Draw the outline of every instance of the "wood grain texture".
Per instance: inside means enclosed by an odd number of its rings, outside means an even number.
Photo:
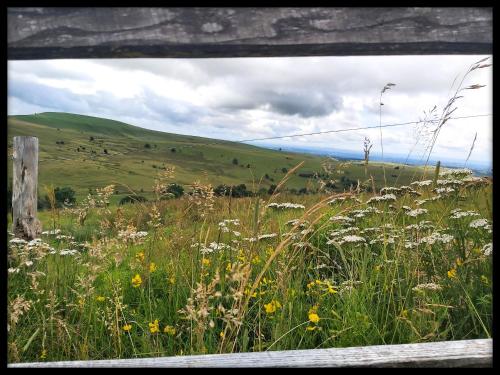
[[[38,172],[38,138],[32,137],[19,136],[13,138],[13,168],[12,211],[13,219],[12,230],[16,237],[31,240],[38,237],[41,233],[41,224],[36,217],[37,213],[37,194]]]
[[[8,59],[92,58],[185,57],[300,56],[313,55],[390,55],[413,54],[492,54],[492,8],[317,8],[50,8],[8,8]]]
[[[232,354],[206,355],[109,360],[83,361],[47,362],[9,364],[8,367],[492,367],[492,339],[478,339],[472,340],[411,344],[322,349],[259,352]]]

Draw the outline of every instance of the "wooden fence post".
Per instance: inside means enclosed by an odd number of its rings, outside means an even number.
[[[41,222],[36,218],[37,210],[38,155],[38,138],[34,137],[21,136],[13,137],[13,174],[12,197],[12,210],[13,218],[12,231],[16,237],[30,240],[39,236],[41,232]]]

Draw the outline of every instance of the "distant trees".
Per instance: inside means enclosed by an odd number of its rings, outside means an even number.
[[[222,184],[217,186],[214,190],[215,195],[220,196],[230,196],[235,198],[239,198],[244,197],[253,196],[253,192],[248,190],[245,184],[241,184],[232,186],[224,185],[226,184]]]
[[[144,144],[144,148],[149,149],[151,149],[151,145],[149,143],[145,143],[147,144]]]
[[[119,201],[119,205],[122,205],[130,203],[145,202],[147,201],[147,198],[137,195],[128,195],[124,197]]]
[[[108,153],[107,149],[104,149],[104,154],[108,154]]]
[[[237,158],[233,158],[232,163],[232,164],[237,165],[238,165],[238,159]]]
[[[173,153],[177,152],[176,151],[176,148],[171,148],[170,152],[171,151]]]
[[[57,144],[61,145],[64,144],[64,141],[56,141],[56,145]]]
[[[282,173],[285,173],[285,175],[288,171],[288,169],[284,167],[281,169]]]
[[[94,137],[92,136],[90,136],[89,139],[89,141],[94,141]]]

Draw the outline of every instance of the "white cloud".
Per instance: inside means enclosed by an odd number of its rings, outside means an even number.
[[[234,140],[379,125],[379,91],[389,81],[397,84],[383,95],[382,123],[396,123],[420,120],[424,111],[438,105],[438,113],[450,98],[452,82],[483,56],[455,56],[312,57],[286,58],[191,59],[58,60],[34,61],[9,61],[8,66],[9,115],[46,111],[62,111],[106,117],[157,130]],[[443,127],[434,150],[435,157],[465,159],[476,131],[478,136],[471,159],[489,161],[492,153],[492,117],[463,120],[451,120]],[[360,150],[365,135],[373,141],[373,154],[380,153],[380,129],[371,129],[278,140],[283,144],[307,147]],[[454,116],[492,113],[492,68],[475,70],[463,85],[484,84],[489,85],[479,90],[464,90]],[[384,152],[406,155],[415,143],[414,126],[383,128]],[[417,145],[415,154],[423,153],[423,145]]]

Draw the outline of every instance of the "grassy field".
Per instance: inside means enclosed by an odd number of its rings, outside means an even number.
[[[256,191],[262,187],[267,189],[281,180],[289,169],[304,161],[303,166],[292,175],[287,184],[287,188],[298,190],[302,188],[317,189],[317,180],[298,176],[302,173],[323,173],[324,158],[311,155],[277,151],[238,143],[152,131],[107,119],[64,113],[40,113],[35,115],[8,116],[9,155],[12,153],[12,136],[35,136],[39,138],[39,195],[45,196],[44,185],[68,186],[75,190],[79,200],[85,197],[90,189],[115,183],[117,193],[112,200],[113,204],[132,190],[148,198],[153,196],[151,188],[155,177],[162,167],[174,165],[176,172],[176,182],[187,187],[197,179],[214,187],[220,184],[237,185],[244,183],[249,190]],[[364,182],[372,175],[377,189],[384,185],[382,165],[378,163],[369,163],[366,176],[364,164],[360,162],[343,163],[331,161],[331,166],[337,170],[335,191],[342,191],[358,181]],[[422,168],[386,164],[387,184],[392,185],[396,182],[403,185],[422,173]],[[8,177],[11,182],[12,164],[8,163]],[[232,164],[235,157],[239,165]],[[152,147],[146,148],[146,143]]]
[[[195,194],[178,199],[153,201],[119,207],[106,204],[113,195],[112,188],[101,191],[92,204],[85,202],[71,209],[43,211],[39,215],[45,231],[61,231],[43,234],[41,240],[28,243],[16,239],[10,240],[8,256],[8,362],[16,362],[145,357],[213,353],[356,346],[467,339],[492,337],[492,187],[489,180],[460,175],[443,174],[434,181],[430,180],[411,185],[415,190],[395,190],[376,196],[368,192],[340,197],[322,194],[300,196],[277,192],[263,200],[257,197],[234,199],[213,196],[209,187],[200,186]],[[160,150],[143,152],[133,164],[149,155],[148,163],[159,162]],[[158,140],[153,141],[162,149],[181,144]],[[269,151],[268,155],[276,155],[277,165],[282,165],[285,155]],[[241,146],[240,155],[252,155],[254,148]],[[88,175],[93,182],[105,183],[97,173]],[[61,152],[68,157],[80,141],[73,141],[72,148]],[[80,176],[71,176],[73,186],[84,179]],[[59,132],[45,126],[39,132]],[[124,147],[110,148],[113,154]],[[230,158],[227,150],[226,163],[230,167]],[[142,137],[136,147],[141,150]]]

